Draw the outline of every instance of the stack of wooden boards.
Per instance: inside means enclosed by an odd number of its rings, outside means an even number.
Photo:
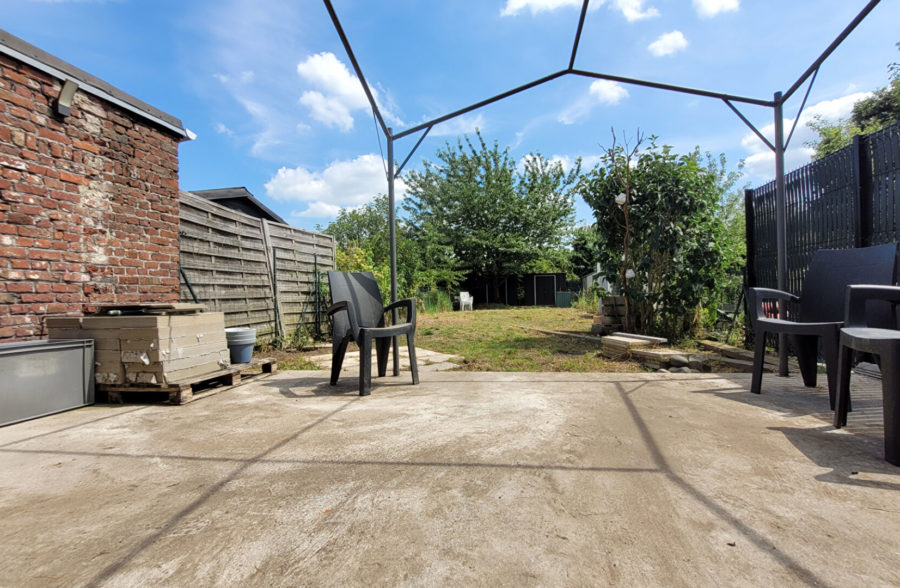
[[[219,312],[201,312],[203,305],[175,304],[143,306],[137,315],[124,313],[135,312],[135,307],[104,308],[104,314],[96,316],[48,318],[46,322],[50,339],[93,339],[95,343],[95,380],[98,385],[165,385],[210,373],[229,367],[229,355],[225,333],[224,314]]]
[[[625,296],[610,296],[602,298],[599,307],[599,314],[593,316],[593,324],[591,330],[591,334],[607,335],[623,329],[625,313]]]
[[[660,363],[660,367],[667,361],[661,357],[657,359],[653,359],[658,355],[669,355],[677,352],[670,350],[655,350],[659,345],[666,344],[667,340],[663,338],[617,332],[611,335],[601,337],[601,352],[604,356],[614,359],[640,358],[643,364],[645,358]]]

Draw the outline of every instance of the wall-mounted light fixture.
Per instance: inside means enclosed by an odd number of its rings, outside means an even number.
[[[78,88],[78,84],[73,80],[69,79],[65,81],[55,105],[55,109],[58,114],[64,117],[70,116],[72,101],[75,93]]]

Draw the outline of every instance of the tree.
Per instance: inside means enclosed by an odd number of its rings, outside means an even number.
[[[386,195],[379,195],[370,203],[358,208],[346,208],[341,210],[336,219],[325,228],[317,227],[322,232],[334,236],[337,252],[336,267],[342,271],[373,271],[383,293],[387,297],[390,292],[390,268],[389,203]],[[416,296],[422,288],[454,287],[462,277],[449,258],[449,252],[423,239],[417,229],[397,220],[396,230],[397,250],[398,294],[401,298]]]
[[[578,277],[582,277],[595,271],[599,253],[598,237],[596,225],[577,227],[573,232],[572,243],[572,248],[570,260],[573,273]]]
[[[728,184],[737,178],[725,171],[723,156],[718,161],[707,155],[705,163],[697,149],[686,155],[676,155],[669,146],[658,147],[651,136],[649,148],[642,149],[643,137],[639,134],[633,146],[617,144],[614,135],[612,148],[607,149],[600,164],[584,176],[577,190],[593,209],[596,221],[601,269],[626,297],[626,328],[647,334],[656,333],[675,339],[692,334],[699,325],[700,309],[714,291],[723,274],[723,223],[717,216],[719,202]]]
[[[526,156],[522,170],[518,170],[507,149],[500,150],[496,142],[490,147],[478,131],[474,141],[467,136],[438,150],[434,162],[425,162],[423,171],[409,173],[404,208],[409,215],[410,226],[415,227],[416,240],[443,251],[450,251],[459,269],[494,279],[495,294],[499,294],[499,278],[526,273],[557,255],[574,220],[574,202],[571,192],[581,165],[570,171],[538,154]]]
[[[817,138],[807,144],[815,149],[814,159],[818,159],[842,149],[851,143],[854,136],[878,131],[900,121],[900,64],[895,62],[888,66],[889,75],[891,79],[888,85],[878,89],[869,97],[858,102],[854,105],[849,119],[841,119],[835,122],[828,121],[818,116],[806,124],[817,133]],[[900,42],[896,45],[900,49]]]

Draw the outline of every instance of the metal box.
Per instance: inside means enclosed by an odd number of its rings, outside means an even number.
[[[92,340],[44,340],[0,344],[0,426],[89,405],[94,403],[94,344]]]

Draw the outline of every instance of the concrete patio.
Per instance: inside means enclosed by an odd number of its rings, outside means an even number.
[[[856,376],[853,412],[846,429],[834,431],[825,391],[804,389],[797,378],[767,377],[763,396],[750,395],[747,375],[423,372],[420,386],[410,386],[408,374],[375,380],[372,397],[358,398],[352,377],[330,388],[326,372],[281,372],[184,406],[146,405],[98,405],[0,429],[0,586],[276,585],[900,585],[900,469],[882,460],[880,392],[876,382]]]

